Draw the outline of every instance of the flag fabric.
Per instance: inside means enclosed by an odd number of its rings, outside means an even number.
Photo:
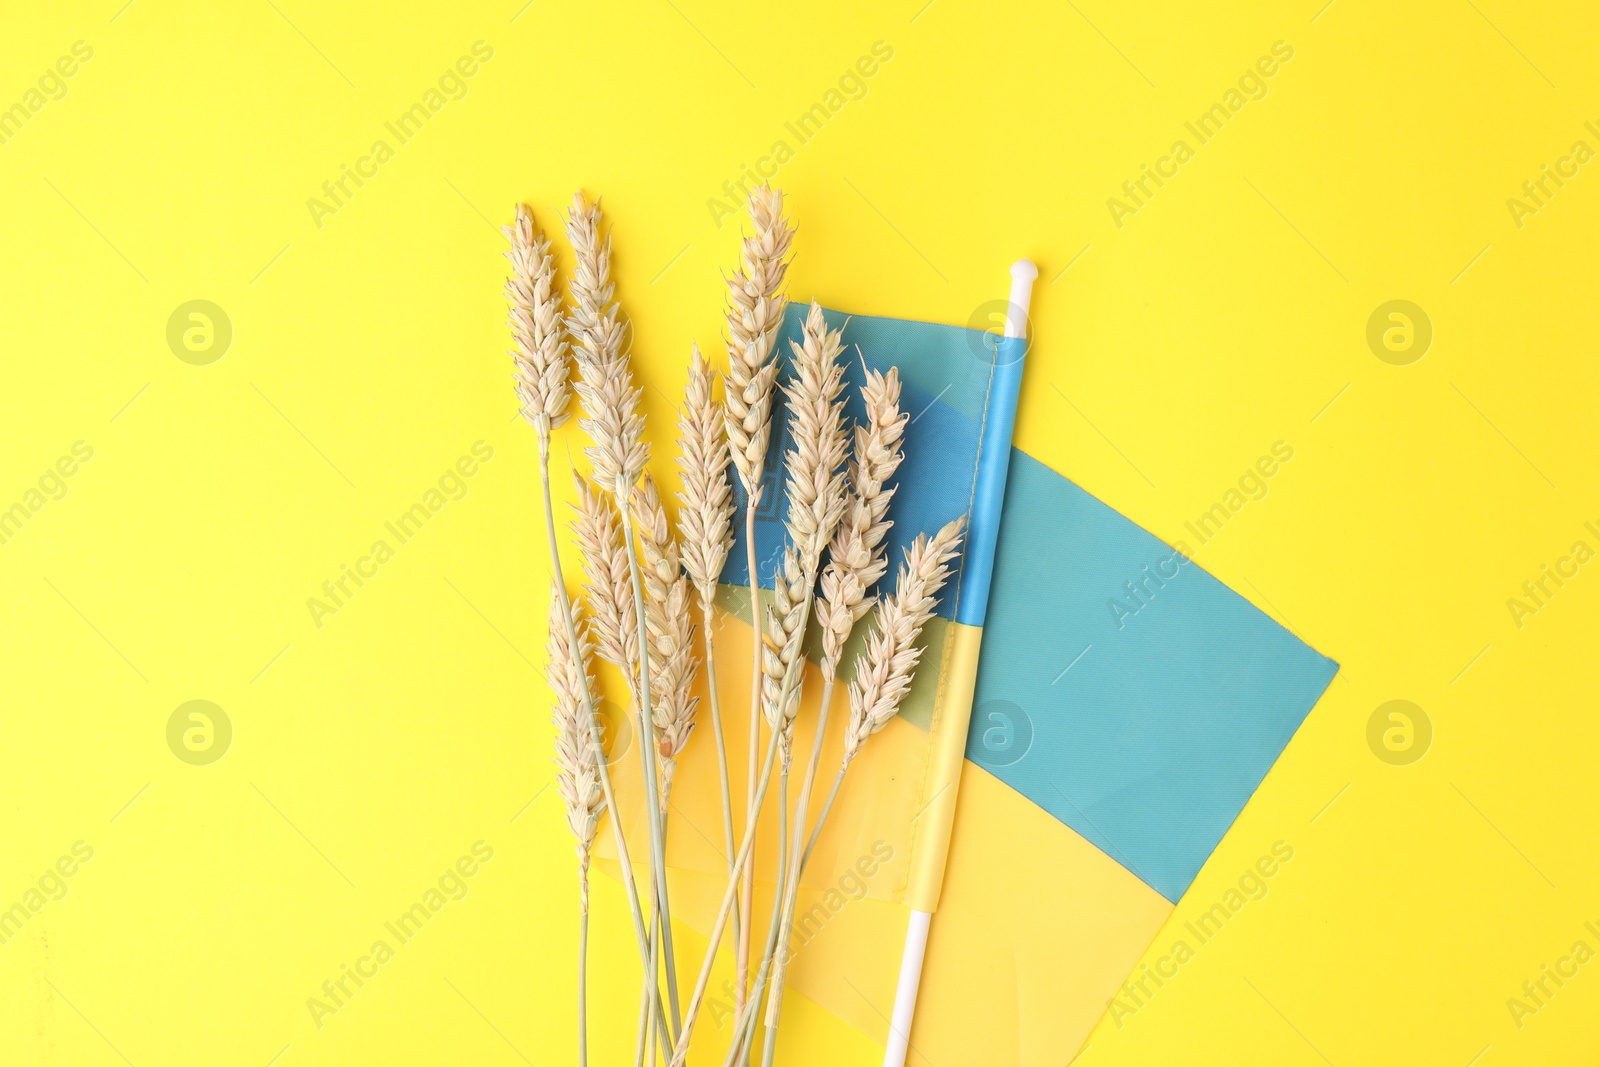
[[[1079,1047],[1338,668],[1192,562],[1188,545],[1167,545],[1009,442],[1025,343],[970,328],[827,312],[828,325],[845,329],[847,414],[859,421],[861,369],[899,367],[908,422],[887,542],[891,566],[878,592],[891,591],[904,546],[963,514],[972,533],[924,637],[923,660],[901,713],[855,760],[801,883],[789,988],[881,1042],[887,1030],[908,906],[935,915],[911,1054],[940,1063],[1063,1062]],[[714,916],[726,865],[713,745],[704,722],[680,765],[669,820],[668,865],[674,869],[674,917],[703,931]],[[751,641],[743,522],[718,591],[717,670],[738,827],[742,825]],[[777,409],[756,531],[758,573],[768,589],[784,543],[782,465],[788,441]],[[770,895],[778,846],[776,787],[762,816],[755,857],[758,884]],[[837,769],[848,711],[841,683],[827,729],[818,795]],[[732,992],[714,984],[696,1046],[720,1042]],[[813,663],[796,729],[795,752],[809,752],[821,685]],[[787,371],[806,308],[790,305],[777,345]],[[622,794],[636,796],[637,757],[615,760]],[[844,683],[871,621],[858,626],[838,672]],[[643,846],[641,822],[629,834]]]

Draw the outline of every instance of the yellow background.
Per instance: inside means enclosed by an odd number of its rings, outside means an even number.
[[[1006,290],[1006,266],[1022,254],[1041,265],[1017,443],[1169,541],[1281,438],[1297,455],[1198,560],[1344,668],[1147,955],[1150,960],[1280,838],[1297,851],[1270,887],[1138,1014],[1095,1031],[1082,1063],[1503,1064],[1591,1063],[1600,1048],[1600,966],[1591,964],[1518,1028],[1505,1003],[1600,921],[1594,707],[1600,580],[1588,566],[1519,630],[1505,602],[1600,521],[1593,318],[1600,184],[1592,163],[1519,228],[1505,202],[1600,124],[1599,22],[1578,6],[1467,0],[1416,4],[996,5],[949,0],[777,10],[713,0],[362,5],[365,11],[289,0],[109,0],[8,10],[0,29],[0,107],[10,107],[78,40],[95,54],[1,149],[0,504],[10,506],[79,439],[95,454],[0,552],[5,743],[0,748],[0,902],[9,907],[80,839],[95,855],[0,954],[0,1061],[22,1064],[486,1064],[570,1061],[575,921],[570,846],[553,791],[541,680],[544,583],[532,432],[512,419],[497,227],[524,198],[548,227],[576,187],[604,194],[651,425],[662,440],[693,339],[714,352],[737,225],[715,226],[706,204],[880,40],[895,54],[779,173],[800,231],[790,293],[847,310],[959,323]],[[319,1031],[304,1003],[480,839],[496,850],[469,887]],[[480,439],[495,455],[428,527],[319,630],[304,604]],[[1280,39],[1295,56],[1147,205],[1117,228],[1105,204]],[[319,229],[305,204],[480,39],[495,50],[467,87]],[[632,943],[615,882],[599,878],[592,961],[596,1063],[632,1055]],[[783,1060],[873,1064],[875,1041],[794,999]],[[1389,699],[1414,700],[1433,722],[1432,750],[1410,767],[1381,763],[1365,741],[1368,716]],[[165,744],[171,711],[192,698],[219,703],[236,733],[220,763],[188,767]],[[1435,339],[1420,362],[1391,367],[1365,344],[1368,315],[1397,297],[1425,308]],[[225,308],[235,337],[218,363],[191,367],[166,346],[167,317],[193,298]],[[1062,1062],[1072,1050],[1025,1050],[994,1061]]]

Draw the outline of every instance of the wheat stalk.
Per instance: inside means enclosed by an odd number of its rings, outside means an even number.
[[[850,492],[842,520],[833,534],[816,610],[822,633],[822,660],[823,690],[813,745],[795,808],[794,831],[778,934],[774,941],[778,955],[774,968],[766,1022],[769,1031],[767,1047],[774,1049],[785,984],[789,945],[804,859],[801,846],[830,710],[839,659],[854,627],[874,604],[865,594],[887,569],[882,545],[891,525],[886,514],[895,490],[886,486],[901,461],[900,445],[907,417],[899,408],[900,385],[896,368],[885,375],[865,368],[865,377],[862,394],[868,417],[866,426],[856,426],[854,454],[849,466]]]
[[[610,275],[611,239],[600,231],[600,208],[578,192],[566,217],[566,231],[575,253],[576,267],[570,288],[574,304],[565,322],[581,377],[576,389],[588,417],[579,422],[593,443],[585,451],[593,467],[595,480],[613,496],[621,521],[621,538],[628,564],[637,634],[637,678],[635,690],[654,886],[658,902],[662,953],[665,964],[673,1038],[677,1035],[680,1019],[661,813],[662,808],[654,715],[649,640],[645,627],[644,589],[628,501],[650,455],[643,437],[644,420],[638,409],[641,390],[634,385],[626,341],[627,329],[616,302]]]
[[[783,289],[788,253],[795,230],[782,218],[783,195],[765,184],[750,193],[747,205],[754,233],[743,238],[740,266],[729,280],[729,304],[727,312],[729,365],[724,416],[730,454],[746,495],[746,550],[752,630],[752,680],[747,787],[747,819],[754,820],[762,671],[761,633],[763,622],[755,533],[762,478],[770,434],[772,394],[778,368],[771,356],[784,305]],[[752,865],[745,875],[736,925],[739,929],[736,968],[736,1009],[742,1009],[747,986],[754,884]]]
[[[541,483],[548,547],[561,623],[559,628],[569,648],[579,648],[582,639],[564,583],[556,534],[549,466],[551,429],[566,420],[569,397],[567,347],[554,328],[554,317],[559,309],[548,240],[535,230],[531,213],[524,204],[517,207],[515,225],[506,231],[511,244],[512,275],[506,287],[512,304],[510,322],[517,347],[514,355],[521,408],[538,433]],[[591,684],[585,673],[577,678],[590,748],[606,808],[612,813],[611,826],[642,964],[648,966],[652,951],[612,784],[600,745],[601,731]],[[580,1063],[587,1057],[582,982],[580,975]],[[651,989],[655,987],[654,970],[646,971]],[[656,1015],[665,1017],[656,999]],[[586,941],[587,921],[585,916],[583,934]]]
[[[568,826],[574,835],[579,866],[580,904],[579,973],[578,981],[579,1063],[587,1063],[586,987],[589,896],[588,874],[591,852],[604,799],[598,768],[604,757],[596,760],[600,739],[591,735],[587,718],[582,715],[584,695],[593,686],[588,671],[591,651],[580,632],[576,646],[569,640],[563,617],[561,589],[553,587],[549,617],[547,681],[554,695],[552,721],[554,725],[558,791],[564,801]]]
[[[700,971],[686,1007],[680,1031],[673,1049],[669,1067],[684,1067],[693,1027],[709,983],[717,949],[740,885],[740,878],[753,852],[757,823],[750,819],[746,825],[723,898],[710,929],[710,935]],[[778,731],[771,731],[751,805],[753,809],[759,810],[767,791],[781,735]],[[748,924],[744,930],[748,937]]]
[[[731,874],[734,849],[731,794],[715,664],[713,615],[716,587],[733,542],[732,530],[733,498],[727,470],[730,462],[722,406],[713,398],[716,375],[694,345],[679,425],[679,466],[683,488],[679,493],[679,536],[684,568],[696,586],[701,610],[709,702],[718,767],[727,866]],[[736,942],[741,917],[734,913]]]
[[[656,484],[648,474],[643,474],[633,490],[629,504],[638,533],[645,608],[645,620],[651,651],[652,716],[656,733],[655,755],[660,776],[659,824],[663,848],[667,829],[669,800],[677,768],[677,759],[692,732],[698,699],[691,695],[696,667],[694,652],[689,580],[682,573],[678,547],[674,541]],[[651,1043],[646,1033],[643,1048]]]
[[[931,539],[921,534],[907,552],[894,595],[878,604],[876,626],[863,658],[870,667],[857,664],[858,680],[863,670],[879,682],[862,682],[863,701],[856,701],[852,682],[852,724],[857,719],[856,708],[861,707],[861,739],[843,762],[802,856],[802,864],[808,858],[836,797],[846,770],[863,742],[892,718],[910,685],[920,653],[916,645],[937,601],[937,595],[950,574],[947,564],[958,552],[965,518],[950,522]],[[709,981],[721,930],[732,906],[740,873],[749,858],[756,828],[752,822],[746,829],[722,903],[711,928],[711,936],[695,988],[691,994],[669,1067],[683,1067],[695,1021]],[[757,792],[757,807],[765,794],[781,733],[771,732]],[[755,999],[750,1000],[735,1027],[736,1040],[741,1027],[754,1018]]]
[[[772,603],[765,618],[768,635],[760,646],[759,704],[769,723],[769,744],[761,778],[748,812],[744,846],[735,862],[722,912],[718,916],[672,1062],[681,1065],[735,885],[734,880],[748,857],[775,753],[782,754],[780,817],[785,836],[788,828],[787,785],[793,724],[803,686],[803,640],[814,599],[820,558],[845,508],[845,477],[842,466],[847,445],[841,396],[842,370],[837,360],[842,347],[841,331],[828,331],[819,305],[813,304],[804,326],[802,342],[794,345],[796,376],[786,387],[789,401],[789,434],[794,446],[786,457],[786,489],[790,537],[779,572],[775,575]],[[761,979],[771,961],[777,925],[773,925],[753,996],[737,1006],[736,1044],[761,997]],[[781,894],[787,867],[787,848],[777,858]],[[742,947],[748,946],[750,910],[747,905]],[[744,973],[741,969],[736,988],[744,992]]]
[[[793,445],[785,461],[787,518],[790,543],[786,546],[780,571],[774,576],[772,604],[767,615],[768,636],[763,649],[762,706],[769,727],[780,740],[780,817],[787,826],[788,783],[793,733],[804,682],[803,640],[813,604],[820,558],[844,509],[844,475],[842,468],[846,444],[842,403],[841,331],[828,331],[820,306],[813,302],[804,325],[802,342],[792,344],[797,375],[786,385],[789,437]],[[788,854],[781,850],[777,860],[779,885],[784,885]],[[759,974],[747,1011],[760,1001],[762,983]],[[771,961],[774,927],[762,965],[763,972]]]
[[[917,642],[937,603],[937,595],[951,572],[946,565],[959,549],[965,518],[950,522],[933,537],[919,536],[908,551],[893,595],[877,604],[876,632],[869,639],[852,686],[852,727],[846,735],[860,734],[847,753],[800,861],[802,869],[829,813],[846,769],[866,737],[884,726],[904,699],[920,656]],[[695,987],[688,1002],[684,1023],[674,1050],[671,1067],[682,1067],[687,1055],[688,1044],[709,979],[722,926],[733,903],[738,878],[750,854],[755,829],[753,821],[748,826],[719,912],[712,925],[710,943]],[[772,730],[753,808],[759,810],[783,731]],[[753,1021],[757,998],[753,997],[739,1014],[735,1029],[735,1042]],[[771,705],[777,708],[787,707],[788,687],[781,687]],[[769,950],[768,955],[781,964],[784,954]],[[857,705],[862,709],[860,729],[855,728]],[[792,685],[799,671],[792,671],[787,684]],[[854,693],[859,682],[862,698],[858,701]],[[807,586],[803,595],[810,599],[813,590]],[[798,847],[801,836],[796,832],[793,844]],[[769,1032],[777,1020],[769,1015]],[[769,944],[776,945],[776,937],[769,936]],[[784,883],[791,890],[797,882]],[[774,1047],[770,1031],[768,1047]]]
[[[821,557],[843,514],[846,500],[844,460],[848,445],[842,401],[842,330],[828,330],[821,306],[813,301],[804,323],[801,342],[792,344],[796,375],[787,383],[788,433],[792,446],[785,459],[788,544],[774,582],[772,605],[767,614],[767,637],[763,655],[762,704],[769,728],[779,736],[781,764],[780,806],[787,822],[788,784],[793,732],[804,681],[803,642],[813,603]],[[791,865],[785,852],[777,860],[779,884],[783,885]],[[760,1000],[763,983],[759,975],[748,1009]],[[775,927],[760,970],[765,971],[773,951]],[[773,972],[774,980],[782,976],[781,958]],[[808,797],[810,784],[807,779],[801,796]]]
[[[663,847],[667,830],[669,800],[677,766],[677,758],[692,733],[698,698],[691,696],[696,666],[694,655],[689,579],[683,575],[679,555],[657,487],[649,474],[642,474],[628,502],[638,534],[645,609],[645,629],[650,642],[653,723],[657,733],[655,755],[660,775],[659,825]],[[652,925],[652,945],[659,949],[659,927]],[[646,1032],[641,1048],[649,1048],[650,1036]]]
[[[912,683],[921,654],[920,637],[937,606],[938,594],[951,574],[948,564],[959,551],[965,524],[964,516],[948,523],[931,538],[922,533],[915,539],[898,574],[895,592],[878,604],[872,630],[848,688],[851,713],[847,726],[841,765],[803,852],[799,848],[800,833],[794,841],[799,867],[802,871],[827,819],[849,767],[868,738],[882,730],[897,713]],[[767,1019],[769,1049],[775,1046],[778,1001],[789,932],[786,928]],[[765,1067],[770,1067],[771,1052],[765,1055]]]

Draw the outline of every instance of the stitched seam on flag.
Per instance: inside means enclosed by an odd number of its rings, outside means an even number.
[[[959,567],[955,575],[955,601],[953,605],[952,625],[960,625],[953,620],[959,616],[960,600],[968,547],[971,542],[971,525],[978,483],[978,476],[984,453],[985,434],[998,362],[998,352],[995,362],[991,365],[979,427],[978,444],[972,471],[972,482],[966,514],[968,523]],[[928,732],[929,743],[926,751],[918,790],[919,806],[928,805],[926,794],[937,749],[935,739],[946,716],[945,699],[947,690],[948,662],[955,644],[953,630],[947,632],[939,666],[939,682]],[[917,868],[918,847],[921,836],[915,823],[926,811],[917,812],[911,827],[911,844],[902,892],[909,891],[910,881]]]
[[[899,888],[902,899],[908,893],[913,875],[917,868],[918,847],[921,836],[916,825],[930,805],[927,794],[937,750],[934,738],[944,717],[944,706],[947,689],[948,668],[956,643],[955,633],[953,627],[946,631],[939,662],[939,681],[934,700],[933,714],[927,735],[928,740],[917,791],[919,811],[914,812],[910,828],[911,846],[907,859],[904,879]]]
[[[965,567],[972,538],[972,524],[976,495],[979,485],[979,477],[984,455],[987,421],[993,393],[993,386],[999,363],[998,347],[995,359],[991,365],[980,422],[976,454],[973,466],[971,487],[968,507],[966,513],[968,522],[960,564],[955,576],[955,598],[952,608],[952,619],[959,619]],[[939,719],[938,706],[936,702],[934,722]]]

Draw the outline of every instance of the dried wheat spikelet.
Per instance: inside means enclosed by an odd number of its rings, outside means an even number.
[[[627,330],[613,297],[614,286],[610,279],[610,238],[601,235],[599,203],[591,204],[578,192],[567,217],[566,232],[575,252],[576,266],[570,287],[573,303],[566,316],[565,326],[581,376],[575,388],[588,416],[579,423],[595,443],[585,449],[600,485],[624,501],[649,457],[649,448],[643,439],[643,418],[638,409],[641,390],[633,384],[627,351]]]
[[[558,790],[565,804],[568,825],[575,838],[579,863],[582,911],[589,911],[587,875],[591,851],[604,801],[589,725],[583,711],[583,689],[594,684],[589,672],[592,648],[581,629],[576,650],[568,639],[557,590],[553,589],[549,622],[547,680],[553,694],[552,721],[556,728],[555,741]]]
[[[781,711],[778,704],[783,692],[785,681],[792,671],[803,668],[803,628],[805,612],[806,577],[796,548],[790,544],[785,550],[781,568],[774,574],[772,598],[767,614],[767,635],[763,642],[762,710],[771,729],[781,729],[785,735],[783,752],[787,753],[788,742],[799,707],[800,687],[791,679],[787,701]]]
[[[574,250],[575,262],[573,277],[569,289],[574,302],[566,313],[564,327],[574,343],[573,356],[581,361],[608,362],[621,353],[625,340],[626,328],[614,299],[614,285],[610,277],[610,234],[602,236],[599,229],[600,211],[598,203],[589,204],[582,193],[577,192],[567,216],[565,230]]]
[[[741,481],[749,496],[754,498],[762,473],[770,435],[771,403],[778,368],[771,357],[784,306],[782,290],[788,263],[784,262],[795,232],[782,217],[783,195],[767,185],[750,192],[747,207],[755,232],[743,239],[741,267],[729,280],[730,298],[727,314],[729,367],[725,419],[730,452]]]
[[[662,776],[661,804],[664,811],[676,767],[676,761],[694,729],[698,698],[691,694],[698,664],[694,646],[694,628],[690,607],[690,582],[681,572],[678,546],[674,542],[664,507],[653,479],[646,473],[632,491],[630,505],[640,544],[647,631],[651,644],[651,675],[652,719],[657,731],[657,744]]]
[[[656,484],[650,474],[644,474],[630,496],[629,503],[641,549],[642,576],[647,607],[663,602],[665,589],[681,577],[681,564],[678,545],[672,537],[670,525]]]
[[[634,687],[638,651],[637,624],[628,563],[616,515],[610,502],[587,480],[574,473],[578,496],[573,529],[580,548],[587,580],[583,589],[590,608],[587,630],[596,651],[603,659],[620,668]]]
[[[782,217],[782,195],[767,185],[750,192],[747,205],[755,232],[742,240],[740,269],[729,279],[728,338],[729,367],[724,414],[731,458],[746,495],[747,563],[753,636],[750,719],[748,739],[747,817],[753,825],[759,812],[759,789],[755,777],[762,698],[761,592],[755,542],[756,513],[762,493],[763,470],[771,433],[772,394],[779,366],[771,357],[784,306],[782,289],[793,230]],[[755,862],[745,868],[740,900],[735,1001],[741,1008],[748,985],[748,967],[751,939]]]
[[[693,351],[683,409],[679,421],[679,465],[683,489],[679,494],[679,532],[683,565],[699,593],[702,609],[708,609],[733,542],[732,526],[733,500],[728,474],[729,456],[722,406],[712,396],[716,375],[695,345]]]
[[[900,385],[897,368],[892,367],[886,375],[867,369],[862,394],[867,411],[867,426],[856,426],[854,455],[849,466],[850,494],[846,509],[829,548],[829,562],[822,575],[820,595],[816,609],[823,636],[823,675],[831,679],[854,626],[872,607],[876,598],[866,598],[866,591],[880,579],[888,567],[882,544],[892,524],[886,517],[895,489],[886,485],[902,461],[901,442],[908,417],[899,407]]]
[[[920,534],[906,553],[906,559],[899,572],[895,592],[879,604],[865,650],[849,687],[850,719],[846,729],[844,755],[846,765],[857,755],[867,738],[879,731],[893,718],[910,687],[922,651],[918,643],[923,628],[935,611],[938,593],[951,573],[947,564],[959,551],[965,518],[950,521],[931,538]]]
[[[509,320],[514,342],[515,385],[523,417],[544,437],[568,420],[570,360],[550,240],[535,228],[531,210],[524,204],[517,204],[515,224],[502,228],[512,245],[506,255],[512,264],[512,273],[505,286],[510,303]]]
[[[791,540],[785,551],[782,567],[775,578],[762,660],[762,708],[770,728],[781,730],[786,761],[801,690],[797,672],[803,669],[801,648],[811,605],[807,595],[815,583],[821,556],[844,509],[846,495],[843,463],[847,447],[842,401],[842,368],[838,359],[842,346],[840,331],[828,331],[819,304],[813,303],[805,324],[803,342],[793,345],[797,376],[786,384],[789,436],[794,445],[786,456],[787,525]]]
[[[786,458],[787,528],[806,572],[815,576],[822,554],[840,520],[847,500],[845,462],[849,444],[842,401],[843,368],[838,358],[842,349],[842,330],[828,330],[819,304],[813,301],[805,322],[802,342],[791,342],[797,375],[786,384],[789,434],[792,446]]]

